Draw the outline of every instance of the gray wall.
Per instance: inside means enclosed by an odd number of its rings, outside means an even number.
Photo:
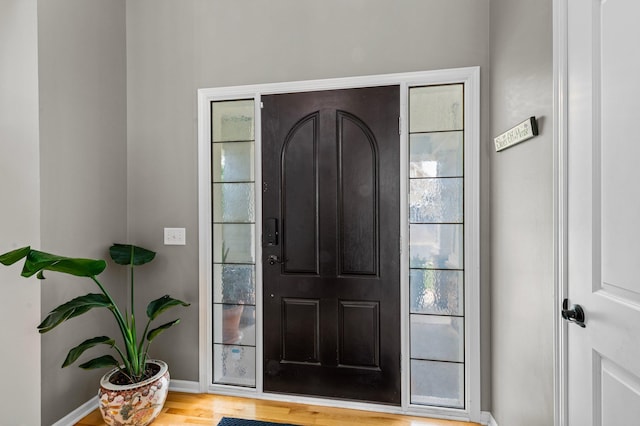
[[[240,0],[234,1],[176,0],[139,0],[127,2],[127,21],[128,211],[131,240],[157,249],[160,267],[148,273],[155,286],[146,290],[148,297],[169,293],[194,303],[183,315],[183,323],[158,340],[153,353],[169,362],[174,379],[198,380],[198,248],[196,93],[197,88],[426,70],[479,65],[482,69],[482,130],[488,130],[488,110],[489,0],[405,0],[392,2],[385,0],[330,0],[319,2],[292,0]],[[482,244],[483,304],[483,409],[490,407],[488,232],[484,231]],[[186,227],[188,244],[183,247],[162,246],[162,227]],[[483,225],[488,230],[488,148],[482,147],[482,195],[484,206]]]
[[[491,160],[492,332],[492,352],[493,416],[500,425],[536,426],[553,425],[553,314],[553,301],[552,166],[553,119],[552,111],[552,1],[510,0],[491,0],[491,135],[495,136],[532,115],[539,118],[540,136],[499,153],[493,153]]]
[[[37,11],[36,0],[5,0],[0,3],[0,57],[2,62],[0,68],[0,175],[2,202],[0,213],[0,253],[31,244],[38,246],[40,237],[40,212],[38,114]],[[4,296],[0,300],[0,319],[3,348],[0,352],[3,379],[9,386],[3,391],[0,400],[0,411],[3,423],[14,425],[40,425],[40,339],[35,328],[40,318],[40,288],[37,280],[26,280],[19,276],[21,264],[9,268],[0,265],[0,290]]]
[[[43,250],[70,256],[108,258],[107,248],[116,240],[125,240],[127,227],[126,204],[126,83],[125,0],[40,0],[38,4],[41,179],[41,245]],[[115,323],[108,312],[94,311],[73,320],[42,336],[42,424],[51,424],[96,395],[98,380],[103,370],[85,371],[75,366],[60,368],[68,350],[85,339],[105,334],[115,338],[117,334]],[[49,273],[49,278],[42,284],[42,314],[76,296],[98,290],[89,280]],[[125,277],[111,267],[102,275],[116,298],[123,299],[125,294],[123,282],[114,282]],[[98,349],[93,354],[100,355]]]

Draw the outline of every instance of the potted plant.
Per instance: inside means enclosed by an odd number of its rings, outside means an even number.
[[[109,248],[110,256],[116,264],[130,267],[130,309],[123,313],[109,293],[97,277],[108,266],[104,260],[65,257],[35,250],[25,247],[0,255],[0,263],[9,266],[25,258],[21,276],[26,277],[37,275],[37,279],[44,279],[44,271],[58,272],[91,279],[99,289],[100,293],[91,293],[77,297],[53,309],[37,328],[41,334],[48,332],[67,320],[84,314],[94,308],[107,308],[113,315],[122,336],[122,347],[114,339],[104,336],[89,338],[70,350],[61,367],[66,367],[74,363],[85,351],[99,345],[105,345],[117,353],[118,359],[109,354],[92,359],[80,365],[83,369],[115,367],[101,378],[99,391],[100,409],[105,422],[110,425],[149,425],[161,411],[168,391],[169,375],[167,364],[162,361],[148,358],[149,344],[160,334],[180,322],[178,318],[150,330],[151,323],[161,314],[174,306],[189,306],[189,304],[166,295],[150,302],[146,308],[147,320],[143,333],[138,337],[134,306],[134,267],[154,260],[155,252],[129,244],[115,244]]]

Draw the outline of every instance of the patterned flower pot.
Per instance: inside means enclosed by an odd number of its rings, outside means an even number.
[[[142,382],[128,385],[118,385],[110,382],[110,378],[119,371],[117,368],[110,371],[101,378],[99,394],[100,408],[102,416],[106,424],[116,426],[134,425],[139,426],[145,426],[151,423],[159,414],[162,409],[168,393],[169,383],[169,373],[167,364],[159,360],[148,360],[146,364],[155,364],[160,367],[159,372],[152,377]]]

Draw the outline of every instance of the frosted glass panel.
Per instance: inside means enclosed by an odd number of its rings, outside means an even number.
[[[254,140],[254,100],[242,100],[238,101],[212,102],[212,142],[227,141],[249,141]]]
[[[464,280],[462,271],[451,271],[420,269],[410,269],[410,289],[411,313],[437,314],[448,315],[463,315],[464,310],[463,289]]]
[[[214,303],[239,304],[237,303],[255,304],[255,265],[225,264],[213,264],[213,276],[214,290],[213,299]]]
[[[463,132],[428,133],[410,134],[410,162],[409,169],[410,177],[459,177],[463,176]]]
[[[427,315],[419,315],[413,314],[411,317],[411,358],[418,358],[426,360],[432,360],[464,362],[464,323],[463,319],[459,317]]]
[[[464,408],[464,365],[456,363],[414,360],[411,360],[411,404],[430,405],[457,408]]]
[[[254,228],[254,224],[213,224],[214,263],[254,263],[255,243]]]
[[[212,144],[212,174],[213,182],[246,182],[254,180],[254,142],[231,142],[227,143],[216,143]]]
[[[214,344],[214,383],[237,385],[255,387],[255,368],[256,356],[254,347],[237,346],[233,346]]]
[[[213,222],[254,222],[255,218],[254,193],[254,183],[215,183],[213,186]]]
[[[230,305],[214,304],[213,320],[214,336],[214,343],[255,346],[255,338],[256,334],[255,327],[255,306],[251,305]]]
[[[463,269],[463,225],[439,224],[410,224],[410,268],[451,269]]]
[[[409,96],[410,116],[410,133],[423,132],[458,130],[463,130],[463,84],[457,84],[455,85],[447,85],[431,86],[411,88]]]
[[[409,221],[410,371],[410,400],[412,404],[458,408],[464,408],[465,355],[464,350],[464,165],[464,84],[413,87],[409,89],[409,179],[408,197]]]
[[[410,179],[410,221],[413,223],[461,223],[463,219],[463,178],[436,178],[434,179]]]
[[[254,99],[211,102],[211,119],[212,139],[211,149],[213,269],[212,283],[213,287],[212,337],[213,343],[213,382],[222,384],[255,387],[256,383],[255,276],[255,149],[255,134]]]

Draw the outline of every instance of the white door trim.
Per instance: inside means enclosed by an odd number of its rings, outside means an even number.
[[[479,208],[480,95],[480,67],[469,67],[432,71],[368,76],[202,89],[198,89],[199,243],[199,319],[200,331],[199,354],[199,388],[202,393],[210,392],[325,405],[456,419],[481,422],[480,329],[480,275],[479,254],[480,216]],[[409,363],[408,269],[408,218],[406,213],[407,195],[407,182],[401,181],[401,257],[401,285],[402,383],[403,397],[401,407],[269,394],[262,393],[262,338],[257,335],[256,348],[256,389],[246,389],[212,384],[211,370],[212,360],[211,338],[212,334],[211,309],[211,224],[210,127],[209,104],[214,100],[254,99],[256,107],[255,124],[256,149],[255,156],[256,213],[261,212],[260,129],[260,96],[271,94],[392,85],[401,86],[401,176],[407,176],[407,164],[408,131],[407,126],[408,106],[403,91],[412,86],[449,83],[465,83],[465,120],[465,159],[465,173],[467,193],[465,197],[465,295],[465,327],[466,367],[465,388],[466,410],[461,410],[411,405],[408,398],[410,387],[408,376]],[[256,298],[261,301],[261,245],[256,243]],[[256,329],[262,329],[262,307],[256,303]],[[256,216],[256,225],[260,226],[260,217]]]
[[[559,426],[567,424],[567,385],[568,381],[567,368],[567,325],[561,318],[559,314],[563,300],[568,296],[568,284],[566,267],[567,263],[567,181],[566,177],[567,167],[567,77],[568,47],[567,43],[568,29],[567,0],[553,0],[553,81],[554,99],[553,103],[554,129],[554,147],[553,154],[554,174],[553,178],[554,198],[554,224],[553,228],[554,248],[554,402],[554,425]]]

